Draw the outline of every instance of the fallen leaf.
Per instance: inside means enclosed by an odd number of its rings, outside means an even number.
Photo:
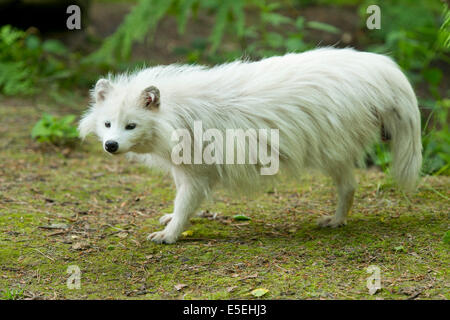
[[[122,239],[126,238],[128,235],[128,233],[126,232],[121,232],[117,234],[118,237]]]
[[[239,279],[240,280],[244,280],[253,278],[257,278],[258,277],[258,273],[253,273],[255,274],[251,274]]]
[[[39,226],[39,228],[46,229],[67,229],[69,226],[67,224],[61,223],[55,223],[50,225],[44,226]]]
[[[217,218],[218,214],[219,213],[213,212],[209,212],[208,210],[206,211],[202,211],[196,215],[198,216],[196,217],[199,217],[211,219],[213,220]]]
[[[185,237],[191,236],[195,233],[191,230],[188,230],[183,232],[182,231],[182,235]]]
[[[182,290],[184,288],[188,286],[185,284],[176,284],[178,285],[174,285],[174,288],[178,291]]]
[[[85,242],[77,242],[72,245],[72,249],[77,250],[84,250],[90,247],[89,243]]]
[[[251,220],[251,218],[244,215],[237,215],[233,216],[233,219],[239,221],[246,221]]]
[[[268,293],[269,291],[268,289],[262,288],[258,288],[251,291],[251,294],[256,297],[261,297]]]

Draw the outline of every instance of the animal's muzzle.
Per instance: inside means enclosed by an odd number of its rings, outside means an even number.
[[[119,146],[119,145],[116,141],[110,140],[109,140],[105,142],[105,149],[107,152],[114,153],[118,150]]]

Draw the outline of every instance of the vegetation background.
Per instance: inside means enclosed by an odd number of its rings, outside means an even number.
[[[448,232],[450,153],[449,112],[450,104],[450,14],[447,1],[431,0],[278,0],[227,0],[55,1],[0,0],[0,11],[0,216],[0,294],[5,299],[38,298],[255,298],[262,293],[262,298],[448,298]],[[408,196],[396,190],[389,177],[390,156],[386,143],[376,144],[367,159],[368,170],[360,174],[360,188],[350,226],[336,230],[319,230],[314,227],[314,219],[319,215],[331,212],[335,202],[331,181],[314,175],[305,177],[302,186],[286,181],[258,198],[233,200],[220,190],[215,201],[206,205],[208,221],[195,219],[193,227],[178,245],[163,247],[144,242],[145,234],[156,228],[159,215],[170,210],[174,191],[169,177],[137,165],[130,169],[122,159],[105,157],[92,138],[81,146],[76,129],[76,121],[88,103],[88,92],[100,75],[148,66],[178,62],[214,65],[243,57],[254,59],[291,52],[299,52],[326,45],[356,48],[390,55],[397,61],[412,82],[418,96],[422,117],[424,154],[423,179],[417,194]],[[383,288],[371,296],[365,286],[366,269],[370,264],[380,265],[385,278]],[[65,24],[67,6],[75,2],[82,7],[82,30],[68,31]],[[80,265],[84,277],[82,290],[68,290],[66,269],[69,264]],[[370,30],[366,27],[367,7],[374,4],[381,8],[381,30]],[[207,227],[213,223],[217,232]]]

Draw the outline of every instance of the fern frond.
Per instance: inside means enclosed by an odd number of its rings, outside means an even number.
[[[235,19],[235,25],[238,38],[239,37],[243,37],[245,30],[245,13],[244,9],[246,4],[246,0],[224,0],[220,5],[216,15],[216,22],[211,34],[210,38],[211,44],[210,52],[213,53],[215,52],[220,44],[225,33],[227,27],[229,23],[229,18],[231,17]]]
[[[100,49],[86,58],[83,62],[101,62],[112,63],[117,60],[127,60],[130,56],[133,42],[142,42],[147,34],[153,32],[159,22],[169,10],[175,0],[140,0],[139,2],[126,17],[124,21],[115,33],[107,38]]]
[[[444,11],[443,15],[444,19],[443,23],[440,28],[439,33],[439,42],[441,43],[444,48],[449,49],[450,47],[450,10],[449,10],[447,5],[444,6]]]
[[[178,30],[179,34],[184,34],[189,14],[192,10],[194,7],[198,6],[199,0],[181,0],[177,2],[179,3],[179,4],[177,12],[177,18]]]

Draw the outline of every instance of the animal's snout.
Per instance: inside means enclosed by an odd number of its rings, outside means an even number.
[[[114,153],[117,151],[119,146],[117,142],[112,140],[109,140],[105,142],[105,149],[107,152]]]

